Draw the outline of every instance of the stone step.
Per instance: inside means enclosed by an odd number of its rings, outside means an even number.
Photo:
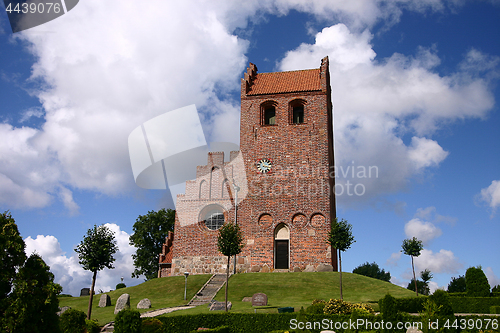
[[[196,294],[190,301],[187,305],[196,305],[194,306],[210,303],[217,293],[225,283],[226,279],[226,274],[214,274],[210,279]]]

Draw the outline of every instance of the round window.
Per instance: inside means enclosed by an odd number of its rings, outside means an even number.
[[[209,213],[205,215],[205,219],[204,222],[208,229],[212,230],[216,230],[223,226],[225,219],[223,212],[219,209],[214,209],[207,212]]]

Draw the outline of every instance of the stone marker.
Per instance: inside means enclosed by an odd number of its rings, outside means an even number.
[[[210,311],[223,310],[225,310],[225,302],[221,302],[215,301],[211,303],[210,307]],[[228,310],[230,310],[232,306],[232,303],[230,302],[229,301],[227,306]]]
[[[267,295],[263,293],[262,293],[255,293],[252,297],[252,306],[267,306],[267,300],[268,302]]]
[[[261,271],[259,272],[265,273],[269,273],[270,271],[270,269],[268,265],[266,264],[265,263],[262,267]]]
[[[333,272],[333,266],[328,264],[321,264],[317,266],[316,271],[319,272]]]
[[[99,301],[99,307],[106,307],[111,305],[111,301],[110,296],[106,294],[102,294]]]
[[[252,297],[244,297],[242,300],[242,302],[251,302],[252,301]]]
[[[137,304],[137,309],[147,309],[151,308],[151,301],[147,298],[143,299]]]
[[[60,311],[57,312],[58,317],[59,316],[67,310],[72,308],[68,306],[64,306],[59,308]]]
[[[312,265],[307,265],[305,269],[304,268],[303,272],[314,272],[315,270],[314,266]]]
[[[82,288],[80,294],[80,296],[89,296],[90,294],[90,288]]]
[[[121,311],[121,310],[130,308],[130,295],[125,293],[126,294],[123,294],[117,299],[115,307],[114,314],[116,314]]]
[[[261,268],[259,265],[255,265],[251,267],[251,272],[260,272]]]

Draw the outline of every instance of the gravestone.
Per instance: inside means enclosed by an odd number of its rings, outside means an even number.
[[[90,288],[82,288],[80,294],[80,296],[89,296],[90,294]]]
[[[267,303],[268,299],[266,294],[262,293],[257,293],[252,296],[252,306],[267,306]]]
[[[213,301],[210,307],[210,311],[223,310],[225,310],[225,302],[223,302]],[[230,310],[232,306],[232,303],[230,302],[229,301],[227,306],[228,310]]]
[[[151,301],[147,298],[143,299],[137,304],[137,309],[147,309],[151,308]]]
[[[111,305],[111,301],[110,296],[106,294],[102,294],[99,301],[99,307],[106,307]]]
[[[126,294],[123,294],[117,299],[115,307],[114,314],[116,314],[121,311],[121,310],[130,308],[130,295],[125,293]]]
[[[59,316],[65,312],[67,310],[72,308],[68,306],[64,306],[59,308],[60,311],[57,312],[58,317]]]
[[[328,264],[321,264],[317,266],[316,271],[319,272],[333,272],[333,266]]]
[[[252,301],[252,297],[244,297],[242,300],[242,302],[251,302]]]

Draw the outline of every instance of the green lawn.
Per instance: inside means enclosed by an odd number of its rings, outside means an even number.
[[[277,312],[278,307],[291,306],[298,310],[302,305],[305,309],[315,299],[322,299],[339,298],[339,272],[302,272],[300,273],[256,273],[238,274],[230,278],[229,289],[229,300],[233,305],[232,311],[241,312],[254,312],[255,308],[251,306],[251,302],[242,302],[243,297],[249,297],[258,292],[264,292],[268,297],[268,307],[258,307],[256,312]],[[100,326],[114,319],[114,306],[118,297],[125,292],[131,295],[131,308],[135,309],[139,301],[144,298],[149,298],[153,304],[151,310],[167,307],[177,306],[187,304],[183,299],[184,291],[184,276],[172,277],[155,279],[143,283],[137,286],[121,289],[107,293],[111,296],[112,306],[104,308],[97,307],[101,295],[95,295],[93,303],[92,318],[98,319]],[[377,301],[388,293],[396,297],[414,296],[414,292],[386,282],[351,273],[343,273],[343,284],[344,300],[351,302],[361,302],[370,303],[377,311],[378,307]],[[87,312],[88,302],[88,296],[84,297],[60,297],[60,306],[67,306]],[[199,290],[211,275],[191,275],[188,279],[188,301]],[[203,313],[209,313],[208,306],[204,305],[188,310],[172,312],[169,316],[173,315]],[[222,288],[216,296],[216,300],[224,302],[224,288]],[[141,310],[142,313],[150,310]]]
[[[114,308],[118,297],[127,292],[130,296],[130,301],[131,309],[136,309],[138,302],[142,299],[146,298],[150,299],[152,305],[151,309],[138,311],[143,312],[168,307],[183,305],[187,303],[194,295],[208,280],[211,275],[192,275],[188,277],[187,292],[187,301],[184,301],[184,276],[179,276],[155,279],[148,281],[136,286],[120,289],[106,293],[110,296],[112,305],[108,307],[102,308],[98,308],[100,294],[94,295],[92,310],[92,319],[97,319],[101,326],[109,322],[114,320]],[[66,306],[83,311],[87,314],[89,300],[89,296],[81,297],[59,297],[60,307]]]
[[[268,296],[268,307],[257,307],[257,312],[277,312],[278,307],[292,306],[298,311],[302,305],[305,309],[315,299],[321,299],[340,298],[339,287],[339,272],[303,272],[301,273],[258,273],[238,274],[230,278],[228,299],[233,305],[232,311],[253,313],[256,308],[251,306],[251,302],[242,302],[243,297],[251,297],[254,293],[263,292]],[[387,282],[351,273],[342,273],[344,300],[351,302],[360,302],[369,303],[374,309],[378,311],[378,300],[388,293],[395,297],[404,297],[415,296],[414,292]],[[200,306],[193,309],[175,312],[166,315],[171,316],[183,314],[209,313],[208,306]],[[224,288],[221,288],[215,299],[219,301],[224,301]]]

